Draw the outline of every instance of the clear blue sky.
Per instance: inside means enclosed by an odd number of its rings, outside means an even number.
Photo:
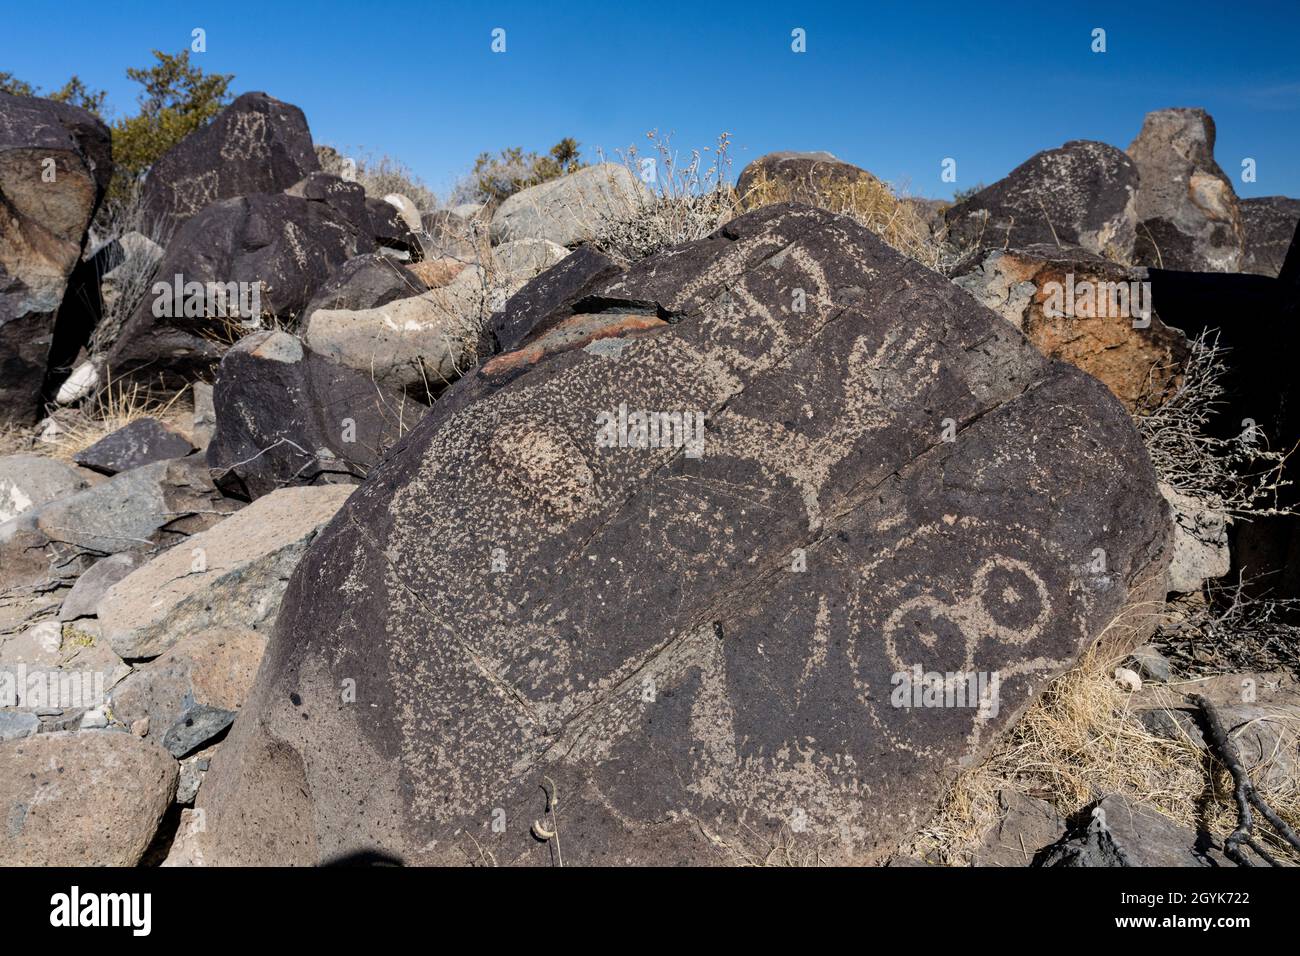
[[[316,141],[400,158],[439,192],[470,167],[476,153],[514,144],[541,151],[566,134],[581,141],[585,158],[643,141],[650,128],[673,131],[677,148],[710,145],[724,129],[735,141],[733,176],[750,159],[777,149],[826,149],[920,195],[947,197],[953,188],[938,178],[944,157],[957,159],[958,187],[993,182],[1036,151],[1082,137],[1127,147],[1148,110],[1169,106],[1204,106],[1218,122],[1217,158],[1242,196],[1300,193],[1300,2],[1026,3],[983,5],[935,2],[646,2],[422,3],[315,0],[311,3],[167,3],[3,0],[0,68],[49,90],[75,72],[92,86],[108,90],[110,108],[130,114],[138,88],[123,77],[126,66],[147,64],[152,47],[174,52],[188,47],[193,27],[206,29],[208,50],[195,58],[207,70],[235,73],[235,91],[263,90],[304,109]],[[1240,182],[1241,158],[1257,160],[1258,182]],[[1107,53],[1090,52],[1092,28],[1107,30]],[[807,53],[791,52],[791,29],[807,30]],[[505,28],[507,52],[491,53],[491,30]]]

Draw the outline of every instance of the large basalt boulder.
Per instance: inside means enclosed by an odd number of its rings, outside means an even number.
[[[1202,109],[1174,108],[1147,113],[1141,131],[1126,150],[1141,174],[1136,204],[1139,223],[1134,259],[1139,264],[1166,269],[1217,272],[1240,272],[1246,237],[1233,185],[1214,159],[1215,127],[1213,119]]]
[[[1300,200],[1279,196],[1243,199],[1239,203],[1245,234],[1245,252],[1241,265],[1241,272],[1277,277],[1280,273],[1287,253],[1300,221]]]
[[[578,170],[561,177],[523,190],[505,199],[495,211],[490,227],[493,242],[522,239],[546,239],[563,246],[571,246],[591,238],[606,219],[626,215],[649,191],[625,165],[612,163],[601,163]]]
[[[305,115],[299,108],[259,92],[244,93],[217,114],[211,123],[189,135],[155,162],[148,172],[141,199],[152,230],[158,235],[169,236],[186,221],[210,205],[221,200],[282,191],[320,168]]]
[[[1161,400],[1172,388],[1189,352],[1189,345],[1182,333],[1166,326],[1152,308],[1152,291],[1146,268],[1121,266],[1081,249],[1060,249],[1046,244],[1022,249],[997,250],[967,260],[954,281],[1024,332],[1047,357],[1069,362],[1105,383],[1130,409]]]
[[[511,351],[519,347],[529,333],[535,332],[538,322],[546,315],[556,322],[573,314],[572,305],[620,272],[622,268],[608,257],[589,246],[582,246],[555,266],[532,279],[511,296],[501,311],[494,313],[487,327],[492,352]]]
[[[462,379],[348,501],[296,568],[256,685],[197,798],[208,823],[201,850],[208,863],[314,863],[374,852],[410,862],[552,863],[562,850],[565,863],[730,863],[784,838],[837,861],[879,861],[926,819],[959,768],[979,758],[1047,682],[1092,644],[1146,576],[1162,577],[1168,522],[1149,462],[1123,408],[1101,384],[1068,365],[1048,361],[1007,322],[850,220],[804,206],[772,205],[734,220],[713,236],[650,257],[600,288],[587,304],[620,315],[646,307],[671,319],[652,332],[557,350],[499,387],[477,373]],[[898,689],[913,671],[983,672],[983,707],[973,686],[960,707],[924,707]],[[672,433],[620,425],[645,409],[679,415]]]
[[[1058,148],[1037,153],[1001,180],[945,211],[950,239],[959,250],[967,252],[1034,245],[1075,246],[1117,262],[1128,263],[1133,256],[1137,219],[1138,168],[1124,152],[1102,142],[1071,141]]]
[[[315,293],[345,261],[376,249],[367,224],[362,187],[324,174],[314,174],[288,192],[229,199],[210,206],[186,222],[172,240],[155,273],[155,284],[106,357],[107,366],[117,378],[138,375],[179,387],[211,371],[231,342],[264,316],[274,316],[287,323],[303,311]]]
[[[0,93],[0,270],[0,423],[30,423],[38,417],[51,349],[55,339],[55,322],[69,279],[80,259],[88,226],[107,187],[112,171],[109,129],[86,110],[45,99]]]
[[[398,392],[380,388],[369,375],[331,362],[305,348],[297,338],[285,332],[264,332],[246,336],[223,357],[214,392],[218,426],[205,454],[221,486],[233,485],[245,496],[254,498],[293,484],[354,483],[363,478],[405,431],[411,429],[428,408]]]

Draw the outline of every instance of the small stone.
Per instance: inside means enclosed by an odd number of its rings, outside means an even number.
[[[162,741],[163,748],[179,759],[224,731],[232,724],[236,715],[234,711],[201,705],[191,708],[185,716],[166,731]]]
[[[37,732],[40,724],[39,716],[27,712],[3,711],[0,714],[0,742],[18,739],[29,736]]]
[[[1134,693],[1141,690],[1142,684],[1142,679],[1136,672],[1128,668],[1120,667],[1115,670],[1114,675],[1116,682],[1127,692]]]
[[[97,707],[84,712],[80,721],[80,729],[102,729],[109,727],[109,721],[107,715],[102,707]]]
[[[1159,650],[1150,644],[1144,644],[1136,649],[1132,654],[1131,659],[1135,666],[1135,670],[1149,679],[1161,682],[1168,682],[1171,678],[1171,667],[1170,663]]]
[[[149,731],[149,718],[147,716],[133,720],[130,726],[131,731],[135,736],[143,738],[147,736]]]

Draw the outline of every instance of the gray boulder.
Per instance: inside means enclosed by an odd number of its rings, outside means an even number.
[[[581,169],[558,178],[523,190],[505,199],[496,210],[491,221],[491,237],[494,242],[522,239],[546,239],[563,246],[571,246],[591,238],[607,218],[625,215],[649,194],[646,188],[625,165],[612,163],[601,163]]]
[[[1215,127],[1213,119],[1203,109],[1175,108],[1148,112],[1141,131],[1127,149],[1141,176],[1137,199],[1138,230],[1134,261],[1139,264],[1171,270],[1211,272],[1240,272],[1246,239],[1240,209],[1232,184],[1214,159]]]
[[[48,581],[74,578],[101,556],[127,551],[157,551],[207,527],[240,506],[222,497],[214,485],[202,460],[198,457],[153,463],[121,474],[79,492],[32,509],[0,525],[0,586],[42,585]]]
[[[140,555],[130,552],[122,552],[102,558],[77,578],[76,582],[63,600],[59,613],[59,621],[71,621],[79,618],[95,616],[100,601],[111,587],[138,567],[141,562]]]
[[[950,239],[960,252],[968,252],[1045,244],[1057,247],[1077,246],[1115,262],[1128,263],[1133,255],[1137,221],[1138,168],[1124,152],[1101,142],[1071,141],[1058,148],[1037,153],[1002,179],[945,211]]]
[[[0,425],[11,423],[31,424],[40,414],[48,360],[55,341],[55,321],[71,275],[80,260],[88,228],[112,174],[109,131],[102,121],[82,109],[45,99],[0,93],[0,207],[3,218],[3,239],[0,243]]]
[[[735,219],[716,234],[644,259],[590,297],[616,318],[645,308],[672,318],[638,336],[572,343],[498,387],[477,373],[462,379],[349,500],[296,567],[254,689],[197,798],[208,824],[200,847],[207,861],[312,864],[370,850],[411,862],[554,863],[561,850],[566,863],[730,863],[792,835],[794,855],[813,847],[834,861],[880,862],[927,819],[961,767],[977,762],[1053,676],[1070,666],[1150,577],[1162,578],[1168,519],[1141,442],[1124,409],[1101,384],[1068,365],[1046,361],[1011,325],[849,219],[802,206],[774,205]],[[619,420],[642,409],[668,413],[653,432]]]
[[[0,457],[0,524],[33,508],[84,489],[89,483],[85,472],[65,462],[37,455],[20,454]]]
[[[169,238],[181,225],[213,203],[233,198],[282,191],[320,168],[304,114],[300,109],[259,92],[244,93],[217,114],[211,123],[190,134],[155,162],[148,172],[141,198],[153,233]]]

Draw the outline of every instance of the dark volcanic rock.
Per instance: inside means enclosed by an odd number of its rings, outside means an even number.
[[[960,767],[977,760],[1045,685],[1093,642],[1147,576],[1163,578],[1168,520],[1141,442],[1121,405],[1101,384],[1068,365],[1047,361],[1007,322],[847,218],[797,205],[772,205],[734,220],[713,236],[648,257],[589,297],[617,315],[651,307],[669,319],[642,335],[553,351],[499,388],[475,374],[451,387],[469,398],[438,405],[349,499],[296,567],[257,683],[197,800],[208,816],[203,851],[209,862],[316,863],[368,849],[414,863],[478,860],[477,845],[503,863],[550,863],[560,848],[529,831],[554,829],[554,799],[566,863],[730,863],[783,837],[840,861],[879,862],[926,819]],[[663,442],[622,442],[597,420],[622,408],[705,415],[706,429]],[[940,707],[899,691],[917,666],[925,673],[983,672],[984,708],[974,687]],[[808,290],[799,310],[790,289]]]
[[[218,425],[207,450],[207,460],[223,486],[232,486],[251,499],[287,485],[341,482],[351,483],[363,478],[389,447],[427,411],[427,407],[406,398],[402,393],[378,387],[369,376],[331,362],[305,348],[297,338],[285,332],[262,332],[245,337],[227,353],[221,364],[214,391]]]
[[[318,309],[339,309],[354,310],[374,308],[402,298],[419,295],[428,291],[428,286],[409,270],[388,256],[377,253],[368,253],[349,260],[341,265],[312,298],[301,313],[303,321]]]
[[[620,268],[613,260],[588,246],[583,246],[527,283],[507,301],[502,311],[494,314],[490,322],[492,352],[508,352],[518,348],[530,333],[539,332],[573,314],[573,304],[620,272]]]
[[[1060,841],[1041,851],[1034,862],[1039,867],[1184,867],[1233,865],[1219,844],[1207,834],[1200,834],[1169,819],[1153,808],[1119,795],[1110,795],[1085,809]]]
[[[74,456],[74,462],[107,475],[112,475],[154,462],[184,457],[194,450],[194,446],[183,436],[151,417],[138,419],[106,436]]]
[[[1300,199],[1274,196],[1240,200],[1240,207],[1245,235],[1245,253],[1240,267],[1243,272],[1277,277],[1280,272],[1300,220]]]
[[[55,323],[70,277],[80,258],[88,226],[108,184],[112,170],[109,131],[101,121],[84,110],[45,99],[0,93],[0,423],[28,423],[37,419],[55,336]]]
[[[1126,150],[1141,174],[1137,198],[1138,231],[1134,262],[1164,269],[1221,272],[1240,272],[1245,238],[1239,206],[1232,184],[1214,159],[1215,127],[1213,119],[1202,109],[1175,108],[1148,112],[1141,131]]]
[[[962,251],[999,249],[1040,244],[1080,247],[1114,261],[1127,264],[1132,258],[1135,240],[1138,169],[1124,152],[1101,142],[1070,141],[1063,146],[1038,153],[997,182],[946,211],[950,240]]]
[[[288,322],[301,313],[319,287],[347,260],[376,249],[368,230],[362,187],[318,172],[288,193],[260,194],[218,202],[189,220],[173,238],[156,270],[154,290],[128,322],[106,360],[115,376],[159,377],[178,387],[212,369],[238,332],[231,323],[249,323],[243,309],[225,308],[229,317],[222,317],[219,303],[202,302],[186,311],[196,301],[184,287],[195,282],[205,293],[236,282],[240,306],[252,302],[252,290],[260,290],[256,320],[267,314]],[[178,297],[165,286],[175,288],[179,280],[184,295]]]
[[[303,111],[258,91],[240,95],[206,126],[186,137],[152,165],[143,188],[142,201],[156,233],[167,237],[189,219],[211,204],[225,199],[282,191],[320,167]]]

